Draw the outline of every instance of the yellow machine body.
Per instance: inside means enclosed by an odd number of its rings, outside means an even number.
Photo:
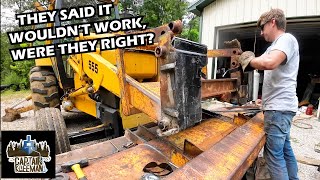
[[[89,84],[84,77],[87,76],[87,78],[92,79],[95,85],[96,91],[101,86],[110,91],[114,94],[119,97],[120,95],[119,79],[116,74],[116,50],[100,51],[98,50],[97,52],[80,54],[69,57],[67,66],[71,66],[73,70],[74,89],[79,89]],[[124,53],[125,70],[126,74],[140,82],[157,80],[158,72],[157,62],[153,52],[137,50],[129,50]],[[97,118],[97,105],[95,101],[91,99],[87,93],[83,92],[84,94],[76,95],[71,99],[77,109],[93,116]],[[142,113],[126,116],[124,114],[120,113],[122,120],[123,128],[132,128],[137,126],[140,124],[145,124],[153,121],[148,116]],[[52,62],[50,58],[43,58],[35,60],[36,66],[52,66]],[[60,77],[57,77],[61,89]],[[94,69],[96,66],[98,69]]]

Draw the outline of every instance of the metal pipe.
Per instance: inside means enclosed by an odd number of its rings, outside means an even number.
[[[18,102],[12,106],[10,107],[13,108],[24,102],[29,100],[32,99],[31,93],[30,95],[29,95],[22,100]]]
[[[77,65],[75,61],[75,58],[73,56],[69,56],[68,61],[68,62],[76,73],[79,74],[81,74]]]
[[[93,87],[87,84],[85,86],[69,94],[69,97],[74,97],[79,96],[84,94],[88,94],[89,93],[88,89],[91,87]]]

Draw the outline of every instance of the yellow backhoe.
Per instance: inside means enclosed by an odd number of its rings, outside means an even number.
[[[247,85],[237,59],[242,52],[238,41],[234,40],[226,44],[226,49],[210,50],[204,45],[177,37],[182,31],[182,21],[175,21],[159,27],[145,30],[156,33],[153,45],[111,50],[70,55],[66,57],[61,56],[57,49],[55,58],[36,59],[36,66],[30,72],[30,78],[33,102],[38,130],[56,130],[56,139],[57,165],[80,158],[89,159],[89,165],[83,169],[87,179],[146,179],[151,178],[180,179],[241,179],[247,170],[251,166],[265,142],[265,138],[263,130],[263,117],[258,108],[246,107],[212,109],[209,102],[205,108],[203,100],[215,97],[222,101],[242,102],[247,96]],[[64,110],[68,111],[75,108],[101,120],[102,124],[112,130],[112,134],[115,138],[105,142],[71,151],[69,139],[63,119],[58,109],[60,105]],[[207,60],[214,57],[230,57],[230,78],[210,80],[205,79]],[[85,36],[81,35],[74,40],[78,41],[101,38],[108,36],[117,36],[117,34],[92,34]],[[49,0],[49,10],[62,8],[60,0]],[[59,21],[46,25],[49,27],[61,25]],[[40,11],[47,9],[37,3],[36,8]],[[72,171],[69,175],[71,179],[75,179],[76,175]],[[136,131],[130,131],[131,127],[138,127]],[[47,40],[47,44],[58,43]],[[142,125],[153,121],[155,124]],[[133,31],[123,33],[142,33]]]

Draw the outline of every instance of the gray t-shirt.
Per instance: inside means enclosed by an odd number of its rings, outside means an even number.
[[[287,57],[276,69],[264,71],[264,77],[262,93],[262,101],[263,109],[266,110],[290,111],[295,112],[298,110],[298,99],[296,95],[297,77],[299,66],[299,46],[297,41],[295,37],[288,33],[284,33],[277,38],[266,51],[265,53],[268,53],[273,50],[279,50],[285,53]]]

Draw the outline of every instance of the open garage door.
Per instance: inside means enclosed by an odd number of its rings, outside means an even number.
[[[311,82],[311,76],[320,76],[320,17],[307,18],[309,19],[303,18],[289,19],[287,26],[287,32],[293,34],[297,39],[299,44],[300,50],[300,63],[298,76],[297,81],[298,79],[297,94],[300,102],[302,101],[305,95],[306,89]],[[218,27],[217,30],[216,41],[215,43],[217,48],[223,48],[223,42],[233,39],[237,39],[241,42],[242,50],[245,51],[255,51],[256,56],[259,56],[264,53],[264,52],[270,44],[265,41],[260,35],[260,30],[256,28],[255,24],[252,23],[247,25],[237,25],[225,27]],[[222,76],[227,69],[224,68],[229,66],[230,61],[228,59],[220,58],[213,65],[216,70],[216,78],[223,78]],[[310,98],[310,102],[315,105],[317,105],[317,101],[320,95],[320,84],[316,83],[313,88],[313,92]],[[263,71],[259,71],[260,75],[260,87],[259,94],[261,94],[262,81],[263,75]],[[249,93],[252,92],[252,87],[249,87]],[[253,75],[248,75],[251,77]]]

